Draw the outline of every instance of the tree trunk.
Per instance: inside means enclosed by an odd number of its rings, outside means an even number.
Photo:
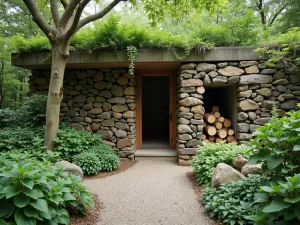
[[[51,76],[49,89],[48,94],[47,106],[46,115],[46,128],[44,140],[44,144],[49,150],[53,150],[55,146],[53,139],[57,136],[58,129],[59,125],[60,105],[63,98],[63,84],[64,72],[68,55],[63,53],[62,49],[66,49],[61,42],[52,46],[52,57]],[[67,51],[68,53],[68,48]]]

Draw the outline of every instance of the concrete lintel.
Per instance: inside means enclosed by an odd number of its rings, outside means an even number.
[[[199,52],[193,51],[189,54],[189,56],[183,59],[179,59],[174,55],[184,56],[183,51],[177,50],[175,55],[174,51],[175,50],[157,49],[139,49],[135,62],[137,68],[147,64],[154,64],[159,63],[168,67],[174,67],[186,62],[211,62],[232,61],[255,60],[262,60],[254,51],[257,47],[217,47],[210,50],[206,50],[203,54]],[[95,68],[105,68],[128,67],[128,59],[126,50],[98,50],[93,52],[83,51],[72,51],[67,63],[67,68],[72,69]],[[29,69],[46,69],[50,68],[51,62],[51,55],[47,52],[36,52],[32,53],[22,53],[20,54],[12,53],[12,65]]]

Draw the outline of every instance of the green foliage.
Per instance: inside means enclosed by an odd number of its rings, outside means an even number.
[[[144,27],[141,27],[136,24],[124,24],[120,23],[120,17],[112,16],[105,21],[95,23],[95,28],[87,28],[75,35],[71,42],[70,47],[72,49],[87,49],[92,51],[98,49],[126,49],[130,46],[134,46],[137,48],[160,48],[164,49],[175,48],[184,49],[187,45],[193,48],[198,46],[209,47],[212,46],[205,43],[196,38],[194,38],[178,35],[174,35],[167,31],[155,29],[148,29]],[[27,39],[24,38],[22,41],[18,41],[16,44],[20,52],[31,52],[40,50],[50,49],[50,46],[46,44],[47,39],[44,37],[45,45],[33,45],[32,48],[30,44],[37,42],[42,43],[39,36],[37,41],[35,38]]]
[[[286,224],[295,225],[299,224],[300,218],[300,174],[296,174],[295,176],[286,178],[286,181],[272,183],[267,186],[263,186],[260,188],[260,192],[256,194],[255,198],[255,202],[260,204],[256,214],[257,215],[249,216],[248,219],[254,220],[256,225],[271,224],[285,225]]]
[[[247,158],[249,154],[243,147],[234,143],[227,144],[223,143],[218,143],[216,144],[205,144],[204,146],[200,146],[199,149],[198,154],[191,160],[191,164],[193,168],[196,173],[196,182],[200,185],[208,185],[210,184],[213,171],[218,163],[224,163],[232,165],[232,160],[234,156],[241,155]]]
[[[46,116],[46,108],[47,96],[43,95],[33,95],[31,96],[26,98],[26,99],[20,109],[16,110],[10,110],[8,109],[0,110],[0,128],[7,127],[41,127],[45,124]]]
[[[83,152],[73,157],[73,159],[74,163],[81,167],[85,175],[94,175],[100,172],[103,172],[112,171],[120,167],[120,161],[119,157],[115,154],[113,149],[109,146],[104,144],[100,144],[99,146],[96,146],[90,149],[86,152]]]
[[[114,154],[106,154],[104,155],[99,156],[100,161],[100,165],[101,171],[112,171],[120,167],[120,161],[119,157]]]
[[[102,141],[100,136],[91,133],[86,131],[78,131],[73,128],[67,127],[63,127],[59,129],[57,138],[55,138],[55,141],[57,145],[55,150],[61,152],[63,158],[67,160],[72,162],[73,160],[73,156],[82,152],[85,152],[92,148],[101,144],[102,144]]]
[[[73,162],[80,167],[83,171],[85,175],[94,175],[100,172],[101,170],[101,164],[99,159],[97,155],[93,152],[83,152],[73,157]]]
[[[287,176],[293,176],[296,174],[300,173],[300,111],[287,113],[289,115],[281,118],[274,116],[270,122],[263,126],[257,129],[255,133],[255,137],[251,143],[250,142],[250,147],[253,152],[253,156],[250,157],[249,163],[262,163],[262,171],[267,175],[271,177],[271,179],[278,180],[278,179],[283,180]]]
[[[259,189],[261,184],[261,180],[260,176],[256,175],[250,175],[250,176],[239,181],[226,184],[222,185],[219,189],[208,187],[203,192],[202,200],[204,204],[207,211],[209,212],[210,216],[221,220],[222,224],[228,224],[233,225],[237,224],[239,225],[254,224],[245,217],[252,215],[255,211],[254,202],[254,198]]]
[[[265,41],[261,47],[256,50],[260,55],[267,55],[269,58],[266,63],[270,66],[274,66],[279,63],[283,63],[286,67],[288,69],[295,72],[299,72],[300,60],[297,53],[300,49],[300,28],[298,27],[290,30],[286,33],[271,37],[269,40]]]
[[[31,128],[6,128],[1,130],[0,131],[0,153],[9,154],[20,153],[24,154],[28,154],[28,157],[38,159],[36,160],[43,161],[56,162],[61,159],[60,152],[46,150],[44,146],[44,141],[41,135],[44,133],[43,129]]]
[[[93,202],[91,194],[87,191],[83,185],[80,177],[63,172],[62,168],[55,166],[48,162],[39,162],[36,160],[28,158],[26,154],[5,154],[9,157],[2,157],[0,164],[0,205],[1,203],[0,218],[1,224],[7,224],[11,223],[19,225],[30,224],[44,225],[47,224],[69,224],[69,214],[67,210],[70,207],[78,209],[82,214],[86,215],[86,207],[93,207]]]
[[[128,46],[127,49],[127,53],[129,60],[130,64],[129,65],[129,74],[134,75],[134,66],[135,58],[137,54],[137,50],[136,47],[132,46]]]
[[[43,140],[41,134],[44,130],[35,128],[36,129],[28,128],[5,128],[1,130],[0,131],[0,151],[8,151],[12,150],[17,149],[21,151],[25,151],[34,147],[37,143],[41,143]]]

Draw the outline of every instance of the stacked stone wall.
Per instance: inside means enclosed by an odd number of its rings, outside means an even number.
[[[64,98],[61,104],[61,115],[60,120],[70,122],[70,125],[80,130],[85,130],[96,133],[101,135],[105,143],[111,145],[118,153],[120,157],[125,158],[134,159],[134,153],[136,149],[136,114],[135,91],[135,80],[133,76],[128,74],[125,69],[103,69],[99,70],[82,70],[74,71],[70,70],[65,72],[64,87]],[[49,71],[33,71],[33,75],[30,78],[30,90],[34,93],[47,93],[49,84],[50,76]]]
[[[203,63],[196,64],[190,63],[182,65],[179,72],[177,83],[178,102],[177,115],[177,145],[179,165],[189,165],[189,161],[192,156],[196,154],[197,147],[201,142],[200,138],[202,133],[203,115],[205,111],[203,107],[203,95],[206,85],[235,85],[237,92],[237,101],[236,130],[235,136],[239,143],[248,143],[252,138],[252,132],[270,120],[273,104],[277,107],[278,113],[281,117],[289,111],[297,109],[297,103],[300,99],[300,77],[285,70],[283,66],[277,66],[274,68],[268,68],[263,62],[255,61],[243,61],[239,62]],[[225,101],[232,101],[232,99],[222,99]]]

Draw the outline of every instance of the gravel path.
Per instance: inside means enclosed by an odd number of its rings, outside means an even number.
[[[187,172],[192,171],[191,167],[180,167],[173,159],[153,158],[141,158],[135,166],[122,173],[103,179],[89,180],[85,181],[85,185],[89,186],[89,190],[97,194],[104,206],[101,212],[100,220],[98,225],[214,225],[215,223],[210,220],[207,215],[204,214],[204,210],[196,200],[196,195],[193,190],[191,184],[186,175]]]

